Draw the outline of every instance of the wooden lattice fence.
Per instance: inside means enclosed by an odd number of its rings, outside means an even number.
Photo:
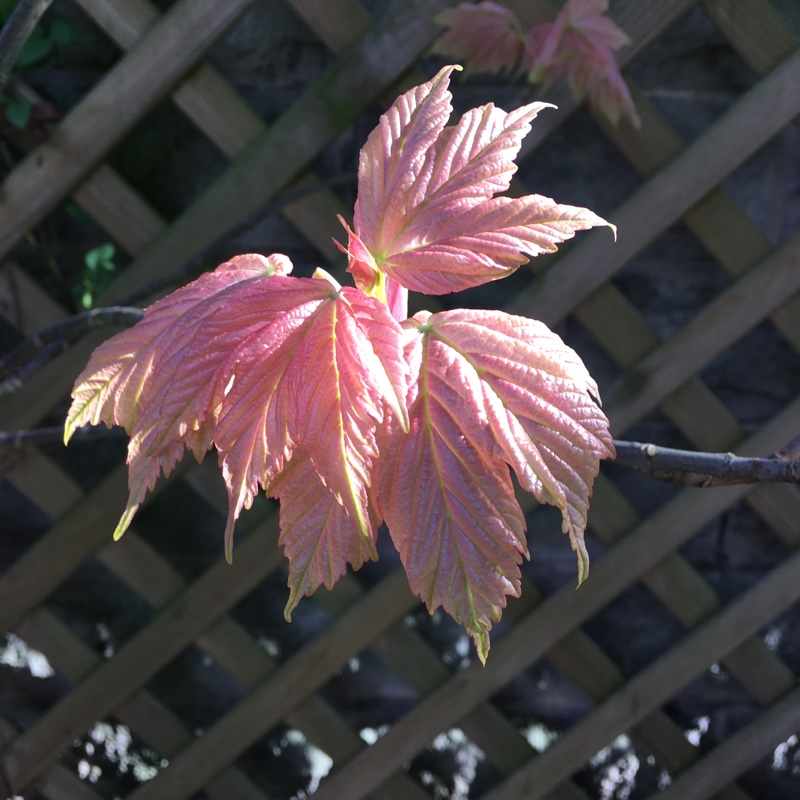
[[[4,519],[0,626],[45,655],[55,671],[52,689],[36,707],[10,699],[0,725],[0,796],[80,800],[112,796],[120,791],[77,770],[73,744],[99,721],[113,718],[156,755],[156,768],[125,797],[145,800],[208,797],[230,800],[291,796],[254,764],[271,730],[287,725],[330,757],[332,770],[313,795],[320,800],[367,797],[408,800],[460,795],[407,768],[440,734],[457,731],[480,750],[485,787],[468,795],[488,799],[608,797],[587,778],[587,763],[624,734],[662,776],[658,798],[758,799],[778,747],[791,763],[776,779],[783,797],[800,797],[800,706],[797,602],[800,598],[800,488],[777,484],[668,492],[645,509],[619,471],[602,472],[595,487],[589,524],[594,557],[590,579],[576,592],[573,573],[540,583],[533,565],[496,631],[488,664],[455,665],[426,633],[400,567],[347,577],[302,605],[321,614],[310,635],[280,656],[260,644],[245,605],[265,598],[264,583],[284,573],[275,510],[264,501],[244,522],[232,567],[223,561],[221,544],[193,574],[142,517],[118,544],[109,539],[127,497],[127,473],[121,461],[87,480],[53,447],[28,447],[3,454],[5,487],[47,519],[27,540],[22,519]],[[595,119],[593,130],[642,177],[620,206],[597,209],[619,226],[617,243],[604,230],[582,235],[562,256],[530,264],[504,307],[576,333],[597,356],[612,433],[620,438],[653,420],[693,448],[763,456],[778,450],[800,431],[800,393],[754,422],[739,418],[700,375],[760,326],[778,333],[790,359],[800,352],[800,238],[768,236],[729,190],[729,176],[800,119],[800,52],[790,22],[767,0],[634,0],[612,4],[612,14],[632,38],[619,62],[634,65],[697,5],[752,72],[752,85],[690,141],[676,131],[650,96],[630,81],[642,128]],[[297,182],[318,183],[310,167],[374,100],[388,100],[432,73],[425,53],[438,29],[430,20],[445,4],[439,0],[409,0],[376,7],[375,20],[357,0],[283,0],[333,54],[330,68],[269,127],[204,56],[259,0],[178,0],[162,15],[146,0],[71,0],[125,53],[40,144],[16,141],[33,152],[11,169],[0,188],[0,254],[4,258],[2,310],[7,324],[26,336],[68,315],[13,258],[25,236],[71,197],[132,261],[96,302],[108,305],[173,271]],[[106,162],[107,157],[166,96],[231,163],[172,223],[168,222]],[[719,291],[664,335],[631,300],[624,277],[640,255],[681,222],[717,264]],[[736,591],[714,587],[685,550],[695,536],[741,508],[777,555],[766,571]],[[105,332],[89,335],[25,379],[20,389],[0,397],[0,418],[6,431],[57,423],[72,382]],[[588,707],[546,747],[537,748],[523,723],[496,698],[511,682],[525,680],[544,662]],[[689,739],[674,706],[681,691],[712,669],[734,682],[754,711],[715,746]],[[633,639],[610,648],[591,623],[634,587],[658,603],[679,632],[633,669],[609,653],[637,647]],[[55,599],[70,580],[76,592],[95,569],[141,612],[138,622],[104,655]],[[369,745],[332,686],[358,657],[370,659],[412,697]],[[234,701],[201,727],[181,705],[164,699],[162,675],[188,648],[213,665]],[[281,207],[280,211],[327,265],[341,266],[336,215],[351,212],[334,190],[320,188]],[[214,464],[186,463],[153,493],[208,507],[221,538],[225,499]],[[520,158],[527,163],[573,126],[584,124],[565,85],[547,95],[560,108],[538,120]],[[604,164],[591,163],[592,176],[602,185]],[[786,166],[800,186],[797,159]],[[587,198],[557,198],[594,207]],[[777,644],[763,632],[784,631]]]

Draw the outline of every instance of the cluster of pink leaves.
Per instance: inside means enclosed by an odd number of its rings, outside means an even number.
[[[461,60],[472,70],[492,73],[513,72],[520,68],[527,71],[530,82],[548,85],[561,78],[568,80],[578,100],[585,98],[616,125],[621,115],[627,116],[633,124],[639,126],[639,119],[628,88],[618,68],[613,52],[630,42],[627,35],[606,16],[609,0],[567,0],[555,21],[538,24],[525,31],[512,10],[491,0],[475,4],[463,3],[438,15],[436,21],[447,28],[434,45],[434,52]]]
[[[437,295],[469,288],[508,275],[534,255],[552,251],[577,230],[608,224],[587,209],[562,205],[539,195],[516,198],[494,196],[509,187],[520,143],[543,104],[533,104],[507,114],[490,104],[467,112],[456,125],[446,126],[451,113],[448,66],[429,82],[402,95],[383,117],[360,154],[358,199],[346,249],[357,287],[344,287],[320,269],[310,279],[289,276],[292,266],[285,256],[240,255],[149,307],[140,323],[101,344],[76,382],[64,439],[84,424],[123,425],[128,432],[130,499],[114,536],[120,537],[161,473],[168,474],[188,448],[198,460],[216,447],[230,502],[225,551],[230,559],[235,521],[260,490],[280,500],[280,541],[289,560],[288,618],[299,599],[376,556],[376,532],[384,519],[403,561],[411,587],[432,610],[441,605],[473,635],[482,660],[488,654],[490,625],[499,618],[508,596],[520,593],[520,560],[527,552],[524,517],[515,496],[510,466],[523,489],[562,509],[563,527],[578,554],[581,580],[589,566],[583,539],[590,493],[601,458],[614,456],[607,420],[597,405],[597,388],[578,356],[540,322],[495,311],[459,310],[405,317],[408,289]]]

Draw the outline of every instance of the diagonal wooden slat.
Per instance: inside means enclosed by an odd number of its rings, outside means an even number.
[[[262,207],[302,173],[333,137],[355,118],[357,113],[405,72],[432,40],[437,30],[430,18],[446,5],[445,0],[409,0],[386,15],[360,40],[358,46],[346,50],[336,64],[289,109],[274,125],[247,148],[224,174],[213,183],[182,216],[133,263],[131,272],[136,282],[148,281],[181,263],[245,217]],[[111,294],[101,297],[99,302],[106,302],[130,289],[123,275]]]
[[[130,796],[130,800],[181,800],[200,788],[206,780],[253,743],[266,730],[288,713],[307,692],[316,690],[352,657],[365,648],[380,631],[412,609],[419,602],[409,592],[404,571],[398,569],[350,608],[328,629],[280,667],[277,672],[254,690],[246,701],[235,708],[182,753],[153,781],[141,787]]]
[[[617,435],[630,427],[693,374],[701,369],[717,355],[744,335],[800,289],[800,271],[796,268],[800,254],[800,236],[797,236],[744,276],[705,308],[680,331],[642,360],[606,393],[606,411]]]
[[[276,567],[281,556],[278,547],[275,519],[260,526],[239,547],[239,556],[232,567],[223,561],[209,570],[189,588],[165,606],[155,621],[128,641],[111,659],[98,667],[89,680],[81,684],[14,742],[0,757],[0,761],[15,788],[24,786],[78,734],[84,731],[97,719],[101,718],[183,649]]]
[[[784,516],[785,512],[785,504],[779,502],[776,504],[769,499],[768,494],[764,492],[765,500],[762,507],[767,510],[764,512],[771,514],[775,517],[775,524],[781,526],[786,527],[791,525],[791,519]],[[705,615],[710,607],[713,607],[713,603],[707,603],[703,607],[699,615],[701,617]],[[612,509],[600,507],[601,512],[605,514],[611,513]],[[761,495],[759,491],[754,491],[750,494],[754,497]],[[738,436],[730,436],[730,438],[738,438]],[[620,512],[624,515],[624,511]]]
[[[682,773],[662,792],[653,795],[647,800],[703,800],[712,796],[727,782],[736,778],[762,758],[771,754],[778,745],[800,730],[800,688],[795,688],[756,719],[716,747],[699,762]]]
[[[102,800],[102,795],[98,794],[87,782],[81,780],[76,773],[57,763],[41,780],[37,786],[38,792],[49,800]],[[0,718],[0,747],[13,739],[16,733],[15,727],[7,720]],[[13,797],[11,789],[6,783],[4,776],[0,772],[0,794],[9,798]]]
[[[168,602],[186,588],[184,582],[166,563],[131,530],[119,543],[109,543],[96,556],[153,606],[158,607]],[[260,647],[230,618],[223,618],[202,634],[196,642],[247,687],[252,687],[277,667],[272,658]],[[17,633],[48,656],[55,668],[75,681],[84,676],[99,660],[94,651],[88,648],[44,610],[40,609],[17,626]],[[362,739],[353,731],[319,698],[311,696],[288,715],[287,722],[305,733],[307,737],[335,760],[347,758],[366,745]],[[160,753],[169,757],[193,738],[141,691],[114,709],[115,716]],[[33,461],[34,480],[26,484],[15,481],[16,485],[52,515],[69,506],[82,494],[81,490],[42,457],[31,451],[25,455]],[[255,791],[244,776],[226,771],[205,789],[222,798],[251,797]],[[406,776],[398,776],[376,796],[387,800],[416,797],[420,790]],[[47,492],[42,490],[41,475],[45,469],[50,476]],[[208,498],[204,480],[198,484],[198,491]],[[224,507],[227,501],[223,494],[220,505]]]
[[[310,90],[278,123],[249,147],[226,173],[172,226],[155,239],[110,289],[97,298],[98,305],[108,304],[175,268],[243,217],[258,209],[307,168],[319,150],[375,95],[386,89],[407,67],[432,38],[435,29],[429,19],[441,6],[438,0],[414,0],[373,28],[358,46],[348,51],[317,85]],[[60,358],[53,361],[28,380],[22,390],[10,396],[0,398],[0,413],[10,428],[25,428],[34,426],[70,388],[73,376],[78,374],[101,337],[88,336]],[[404,46],[398,49],[392,43],[396,37]],[[380,69],[372,69],[372,62],[380,64]]]
[[[2,184],[3,213],[0,217],[0,256],[4,256],[39,220],[61,201],[143,115],[157,103],[249,6],[254,0],[236,0],[223,4],[208,0],[180,0],[149,32],[146,38],[108,73],[58,126],[47,141],[15,168]],[[120,97],[125,97],[125,103],[114,102]]]
[[[18,632],[25,641],[45,653],[53,667],[73,681],[79,681],[102,661],[98,653],[82,642],[49,612],[41,608],[18,628]],[[194,738],[193,734],[172,714],[146,692],[138,692],[115,710],[115,717],[142,738],[162,756],[169,758]],[[266,795],[240,771],[231,766],[205,788],[210,796],[219,800],[267,800]],[[53,766],[37,779],[37,783],[47,779],[58,766]]]

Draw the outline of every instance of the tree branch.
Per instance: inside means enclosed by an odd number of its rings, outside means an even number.
[[[94,309],[75,315],[41,330],[32,336],[26,339],[10,351],[0,360],[0,397],[17,390],[27,376],[44,363],[67,348],[77,338],[93,329],[107,326],[130,327],[142,318],[144,312],[140,309],[121,306]]]
[[[657,445],[615,440],[618,464],[644,473],[653,478],[675,484],[700,488],[710,488],[718,486],[767,482],[779,482],[800,483],[800,459],[792,451],[800,448],[800,436],[780,453],[768,458],[742,458],[729,453],[694,452],[661,447]]]
[[[13,11],[0,32],[0,94],[7,84],[13,67],[26,41],[29,37],[38,21],[53,0],[19,0],[18,4]]]
[[[11,432],[0,432],[0,450],[21,450],[29,446],[58,443],[63,441],[64,433],[64,426],[57,426]],[[87,441],[116,438],[124,438],[124,431],[120,428],[110,429],[104,426],[86,426],[76,429],[71,441]]]

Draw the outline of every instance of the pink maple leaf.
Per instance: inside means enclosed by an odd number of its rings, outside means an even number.
[[[562,77],[566,77],[575,95],[580,99],[587,97],[590,103],[605,114],[616,125],[621,113],[639,126],[639,118],[628,88],[612,53],[630,42],[628,36],[605,15],[608,9],[608,0],[568,0],[555,21],[536,26],[528,32],[525,49],[525,59],[530,67],[529,79],[533,82],[551,83]]]
[[[558,244],[573,236],[575,231],[608,224],[588,209],[562,205],[539,194],[520,198],[494,197],[508,188],[516,167],[514,159],[533,119],[547,104],[534,103],[507,113],[491,104],[467,112],[456,125],[445,127],[452,110],[447,82],[454,67],[447,67],[431,81],[404,94],[383,117],[362,150],[359,163],[359,189],[354,218],[354,231],[349,231],[350,269],[362,289],[369,292],[380,274],[410,290],[436,295],[465,289],[507,276],[533,256],[556,250]]]
[[[579,556],[579,580],[585,577],[589,562],[583,539],[591,487],[601,459],[615,455],[605,416],[592,398],[598,390],[578,356],[541,323],[501,312],[455,310],[432,315],[423,311],[408,321],[405,351],[411,370],[409,396],[410,432],[397,432],[379,466],[378,503],[407,572],[411,587],[432,610],[441,605],[473,636],[482,659],[488,650],[488,631],[499,618],[508,595],[519,595],[521,555],[527,555],[524,517],[515,497],[508,466],[512,466],[523,488],[533,493],[540,502],[554,504],[562,510],[563,526]]]
[[[128,453],[130,497],[114,536],[121,535],[160,474],[168,474],[188,448],[198,460],[215,447],[230,500],[224,547],[230,559],[235,521],[260,489],[281,502],[281,543],[289,561],[288,618],[299,599],[376,556],[376,532],[385,518],[414,590],[432,609],[441,605],[473,635],[481,660],[487,657],[490,628],[520,586],[519,564],[527,551],[524,516],[513,492],[512,468],[522,488],[562,510],[563,527],[579,557],[579,580],[589,567],[583,539],[592,484],[601,458],[613,457],[613,446],[595,385],[578,356],[541,323],[493,311],[422,312],[404,321],[407,291],[448,292],[504,276],[537,253],[553,250],[577,230],[607,223],[586,209],[559,205],[547,197],[495,197],[509,186],[519,145],[542,103],[507,113],[490,105],[469,112],[450,128],[449,68],[397,99],[361,152],[359,196],[346,250],[357,288],[343,287],[320,269],[310,278],[294,278],[286,256],[241,255],[149,307],[140,323],[99,346],[76,382],[64,439],[83,424],[122,424],[131,436]]]
[[[513,72],[519,65],[525,39],[521,25],[511,10],[491,0],[486,0],[477,4],[462,3],[437,15],[433,20],[448,29],[435,42],[432,48],[433,53],[447,56],[467,64],[470,70],[493,73]]]

